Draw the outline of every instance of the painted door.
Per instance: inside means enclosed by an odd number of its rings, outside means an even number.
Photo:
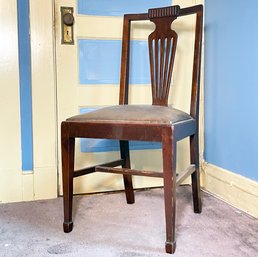
[[[56,0],[55,5],[56,56],[58,118],[58,137],[60,138],[60,125],[62,121],[71,116],[105,106],[118,104],[121,42],[123,13],[129,13],[146,12],[150,7],[171,5],[171,0],[125,1],[116,0],[110,1],[104,0],[100,1],[90,0]],[[151,95],[148,63],[146,38],[152,31],[154,26],[150,23],[143,22],[133,25],[132,32],[133,41],[132,46],[132,75],[130,79],[131,88],[130,97],[130,103],[151,103]],[[118,142],[107,140],[96,140],[76,139],[75,168],[77,169],[119,158]],[[95,173],[75,179],[75,193],[83,193],[118,190],[123,188],[122,176],[111,174]],[[154,170],[162,170],[160,144],[152,144],[144,142],[131,142],[131,155],[132,167],[139,169]],[[73,7],[74,24],[73,28],[74,44],[62,44],[62,15],[61,7]],[[182,67],[190,67],[192,55],[184,37],[180,40],[182,44],[178,49],[180,60],[178,64]],[[188,111],[190,94],[175,92],[170,98],[170,103],[177,107],[182,108]],[[158,186],[162,185],[162,180],[154,178],[134,177],[134,186],[137,188]],[[189,70],[188,75],[174,80],[173,84],[180,84],[180,87],[189,86],[191,79],[191,70]],[[194,18],[187,18],[185,23],[187,34],[191,44],[193,39],[192,26]],[[178,167],[182,167],[189,162],[189,156],[179,157]],[[183,142],[178,145],[179,154],[187,150],[188,146],[187,142]],[[58,145],[59,153],[59,159],[58,163],[60,176],[59,182],[61,186],[61,164],[60,139]],[[196,1],[183,1],[185,6],[191,4]],[[180,75],[181,71],[177,67],[175,71]],[[173,1],[174,5],[181,1]],[[183,26],[179,21],[177,26]],[[72,32],[68,29],[67,35]]]

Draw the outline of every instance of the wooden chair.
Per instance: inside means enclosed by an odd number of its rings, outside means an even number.
[[[69,232],[73,229],[72,212],[73,188],[73,178],[95,172],[109,172],[123,175],[127,203],[134,204],[134,192],[132,182],[132,175],[146,176],[163,178],[164,184],[165,217],[166,225],[166,238],[165,247],[167,253],[174,253],[176,245],[175,234],[176,188],[187,176],[191,175],[194,212],[201,213],[200,187],[199,180],[199,156],[198,133],[200,77],[202,38],[203,10],[201,5],[181,9],[178,5],[161,8],[149,9],[148,13],[124,15],[121,69],[119,105],[102,108],[92,112],[75,116],[63,121],[61,127],[62,164],[64,207],[64,232]],[[190,115],[182,111],[168,107],[168,98],[173,66],[177,43],[177,33],[171,29],[171,25],[176,18],[192,14],[196,15],[196,21],[191,95]],[[130,29],[131,21],[139,21],[148,20],[155,23],[155,30],[148,36],[150,62],[152,97],[152,105],[128,105],[128,97]],[[120,140],[121,159],[112,161],[108,163],[87,168],[74,172],[74,150],[75,138],[95,138],[116,139]],[[130,168],[130,161],[128,140],[156,141],[162,143],[163,172],[135,170]],[[190,150],[191,164],[188,169],[176,177],[176,142],[186,137],[190,137]],[[113,168],[121,165],[122,168]]]

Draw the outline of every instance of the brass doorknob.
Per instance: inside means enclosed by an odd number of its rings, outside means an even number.
[[[63,20],[64,24],[68,26],[72,26],[74,23],[74,18],[73,14],[69,13],[65,13],[63,16]]]

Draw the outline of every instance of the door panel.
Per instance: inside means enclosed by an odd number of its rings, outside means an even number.
[[[103,106],[114,105],[118,104],[121,41],[122,29],[122,16],[102,16],[78,14],[76,0],[56,0],[55,5],[56,45],[58,119],[58,137],[60,138],[60,123],[68,117],[90,109],[99,108]],[[145,66],[146,60],[138,56],[147,49],[146,38],[152,32],[154,25],[149,22],[132,23],[132,36],[134,40],[132,47],[132,63],[135,62],[136,70],[132,69],[131,88],[129,98],[130,103],[140,103],[142,104],[151,103],[151,91],[149,83],[148,58]],[[76,153],[75,168],[80,168],[106,162],[120,157],[119,151],[109,151],[105,146],[106,142],[88,142],[84,140],[76,139]],[[113,174],[94,173],[93,174],[75,179],[75,193],[83,193],[123,189],[122,176]],[[161,153],[160,149],[145,149],[154,145],[144,145],[142,148],[146,150],[132,150],[131,155],[132,166],[138,169],[155,170],[161,170]],[[73,7],[75,20],[74,29],[74,45],[69,45],[61,44],[61,14],[60,10],[61,6],[66,6]],[[134,186],[138,188],[143,187],[159,186],[162,185],[162,179],[140,177],[134,176]],[[177,91],[174,91],[175,95],[170,97],[170,103],[176,106],[181,107],[187,111],[189,107],[190,94],[179,95],[179,101]],[[191,69],[192,59],[189,59],[189,52],[192,48],[185,44],[188,50],[184,51],[179,48],[179,57],[182,60],[177,64],[184,67],[184,75],[188,65]],[[191,44],[193,32],[192,27],[193,20],[192,18],[187,21],[186,28],[191,39]],[[178,144],[178,153],[187,151],[188,147],[187,141]],[[179,169],[189,162],[189,155],[179,159]],[[95,152],[90,152],[91,144],[94,145],[98,144],[102,150]],[[188,76],[183,75],[185,81],[180,80],[180,87],[184,87],[189,80]],[[59,141],[59,169],[61,172],[61,168],[60,140]],[[155,1],[160,5],[171,1],[164,0],[162,1]],[[174,80],[172,84],[177,84],[179,80]],[[176,26],[182,26],[181,22]],[[159,148],[156,144],[153,148]],[[91,151],[95,151],[94,146]],[[137,62],[140,58],[141,62]],[[191,70],[189,76],[191,77]]]

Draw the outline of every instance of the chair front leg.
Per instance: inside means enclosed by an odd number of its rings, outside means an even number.
[[[201,213],[202,209],[202,204],[200,186],[200,178],[199,159],[199,142],[197,134],[196,134],[190,137],[190,147],[191,151],[190,152],[191,164],[195,164],[195,172],[191,174],[192,185],[193,205],[195,214],[196,213]]]
[[[61,143],[62,165],[62,169],[63,189],[63,193],[64,213],[64,217],[63,230],[67,233],[72,231],[73,227],[72,215],[73,193],[73,184],[74,162],[74,151],[75,139],[69,137],[68,128],[65,122],[63,122],[61,128]]]
[[[128,204],[133,204],[135,201],[133,186],[132,180],[132,176],[130,175],[123,175],[125,189],[126,199]],[[128,141],[122,141],[121,139],[120,144],[120,151],[121,157],[124,161],[124,163],[122,166],[122,168],[131,168],[130,162],[129,143]]]
[[[173,132],[172,127],[163,131],[162,138],[162,154],[163,158],[164,192],[165,211],[166,229],[166,240],[165,247],[167,253],[174,253],[176,248],[175,233],[175,227],[176,205],[176,143],[173,139]]]

